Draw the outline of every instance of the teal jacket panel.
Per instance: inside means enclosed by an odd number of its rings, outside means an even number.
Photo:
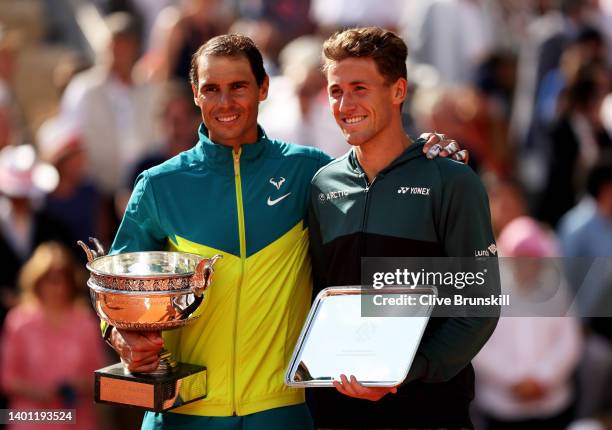
[[[192,148],[142,173],[139,177],[112,248],[112,253],[165,249],[168,239],[175,241],[175,235],[234,255],[240,254],[234,156],[232,148],[216,144],[208,138],[208,132],[202,123],[199,130],[199,142]],[[246,232],[247,257],[259,251],[280,237],[305,218],[308,206],[310,181],[318,169],[332,160],[320,150],[269,139],[260,127],[257,143],[241,146],[239,160]]]

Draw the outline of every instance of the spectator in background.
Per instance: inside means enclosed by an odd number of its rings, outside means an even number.
[[[547,184],[540,202],[539,217],[555,227],[562,215],[575,205],[584,192],[586,172],[603,156],[612,150],[612,140],[603,127],[600,114],[602,102],[610,87],[608,72],[604,64],[600,62],[592,62],[579,68],[574,81],[570,82],[562,95],[560,118],[550,132],[551,154]]]
[[[14,79],[17,59],[17,55],[21,40],[20,33],[5,29],[0,21],[0,149],[9,144],[17,143],[20,137],[21,127],[23,120],[23,113],[14,92]]]
[[[601,115],[604,127],[609,135],[612,136],[612,90],[604,99],[602,104],[602,108]]]
[[[470,80],[478,63],[492,48],[490,44],[493,36],[488,17],[484,14],[480,0],[421,0],[413,2],[405,2],[402,27],[404,36],[408,42],[413,61],[432,65],[440,75],[442,82],[447,83],[465,83]]]
[[[249,19],[262,20],[266,21],[275,28],[275,44],[274,48],[276,53],[285,45],[290,41],[300,36],[314,33],[315,27],[309,14],[312,0],[260,0],[256,1],[248,0],[238,0],[237,5],[240,17],[245,17]]]
[[[16,303],[17,296],[16,292],[17,274],[22,265],[31,255],[33,251],[40,243],[51,240],[56,240],[66,243],[71,242],[64,226],[37,208],[37,204],[44,194],[53,190],[57,184],[57,172],[52,167],[37,160],[34,149],[28,145],[8,146],[0,150],[0,259],[2,266],[0,273],[0,326],[4,318],[7,310]]]
[[[519,185],[515,182],[508,180],[499,180],[494,177],[489,177],[485,182],[488,195],[492,221],[492,225],[495,237],[499,237],[501,233],[510,222],[520,217],[527,215],[528,211],[524,195]]]
[[[544,77],[552,70],[558,67],[562,52],[577,35],[582,28],[591,24],[594,8],[592,0],[556,0],[557,7],[551,9],[541,16],[532,21],[529,25],[526,38],[522,44],[519,57],[517,91],[516,91],[512,126],[515,139],[520,145],[531,144],[537,144],[537,137],[531,129],[534,113],[534,105]]]
[[[511,104],[510,95],[514,86],[514,59],[512,55],[502,52],[495,52],[484,58],[477,68],[477,74],[472,84],[466,84],[451,86],[439,85],[433,88],[422,87],[417,90],[414,107],[415,117],[420,129],[433,129],[456,137],[471,152],[470,165],[480,172],[491,172],[500,177],[507,177],[511,175],[513,167],[513,154],[508,138],[509,112]]]
[[[176,79],[182,81],[187,81],[190,68],[191,56],[201,45],[213,37],[226,32],[232,21],[231,11],[223,0],[190,0],[181,2],[179,6],[171,6],[161,11],[153,27],[151,44],[153,51],[149,53],[152,57],[150,66],[154,77],[160,80]]]
[[[578,310],[584,318],[584,324],[588,328],[587,351],[580,376],[581,388],[580,416],[592,417],[612,410],[612,396],[610,389],[612,382],[612,328],[609,317],[612,304],[612,273],[610,269],[609,258],[612,254],[612,164],[608,160],[597,164],[591,171],[587,180],[587,189],[592,198],[588,207],[582,201],[576,209],[570,212],[564,221],[560,236],[561,243],[569,278],[572,282],[577,298]]]
[[[158,91],[155,86],[140,83],[134,75],[134,67],[139,56],[139,36],[135,20],[127,13],[119,12],[108,16],[106,20],[111,35],[103,63],[75,77],[68,86],[63,96],[61,116],[65,116],[82,131],[83,142],[89,159],[92,179],[102,192],[110,196],[118,190],[125,179],[125,174],[129,166],[146,153],[153,152],[157,149],[154,145],[158,140],[158,134],[154,126],[158,108]]]
[[[102,209],[102,195],[87,175],[87,155],[84,149],[81,133],[77,128],[71,125],[64,119],[59,117],[47,120],[40,128],[38,134],[38,148],[42,159],[51,164],[57,169],[59,176],[59,181],[55,190],[45,196],[43,207],[44,211],[67,227],[70,242],[73,246],[78,240],[85,240],[89,237],[99,238],[104,243],[109,243],[112,238],[111,221]],[[87,261],[82,254],[83,263]]]
[[[121,190],[117,195],[115,201],[115,212],[121,217],[124,212],[138,175],[144,171],[165,161],[194,146],[197,141],[197,131],[201,117],[193,101],[193,94],[190,88],[178,81],[173,81],[163,85],[165,86],[162,104],[163,108],[159,119],[162,134],[161,151],[137,160],[131,168],[128,177]]]
[[[571,224],[571,228],[562,231],[560,238],[564,257],[581,257],[589,260],[612,256],[612,164],[607,161],[596,165],[588,175],[587,188],[594,201],[594,211],[580,211],[581,219],[575,218]],[[591,267],[587,278],[581,284],[577,284],[579,304],[583,315],[590,316],[601,316],[607,314],[607,308],[612,304],[612,276],[605,261],[601,261],[601,267]],[[590,323],[596,323],[594,330],[608,338],[612,343],[612,327],[609,320],[605,319],[593,319]],[[573,276],[577,281],[581,276]]]
[[[65,424],[54,424],[53,428],[71,430],[92,430],[97,428],[93,399],[93,371],[103,365],[104,359],[97,321],[86,306],[78,300],[84,280],[69,251],[58,243],[50,242],[40,245],[22,269],[19,279],[22,295],[20,304],[9,312],[2,332],[1,353],[1,364],[2,386],[9,399],[9,407],[15,410],[50,409],[76,409],[75,423]],[[20,423],[7,427],[24,430],[45,429],[47,425],[33,422]]]
[[[349,149],[330,112],[325,87],[325,79],[321,71],[321,58],[322,40],[316,36],[302,36],[292,41],[281,51],[280,60],[282,71],[281,76],[271,78],[268,99],[262,105],[259,118],[262,125],[269,134],[283,140],[301,145],[317,147],[333,157],[337,157],[347,152]]]
[[[15,142],[16,139],[14,123],[15,121],[13,113],[9,105],[4,105],[0,103],[0,149]]]
[[[310,17],[319,27],[319,32],[326,36],[339,28],[346,27],[371,25],[385,28],[393,31],[397,31],[399,21],[403,8],[404,1],[400,0],[386,0],[383,8],[379,0],[362,0],[358,2],[351,0],[311,0]]]
[[[546,169],[549,162],[548,144],[549,140],[548,129],[545,125],[536,121],[536,97],[540,92],[543,79],[550,71],[559,67],[559,61],[564,50],[580,31],[583,27],[593,25],[593,17],[597,12],[597,7],[592,0],[554,0],[553,6],[529,24],[525,38],[520,46],[516,88],[511,121],[511,139],[517,146],[518,173],[531,197],[545,190],[548,173]]]
[[[228,30],[228,34],[242,34],[252,39],[262,54],[265,69],[269,77],[277,76],[280,72],[276,63],[276,59],[278,56],[278,52],[282,45],[280,45],[280,33],[271,20],[261,18],[259,19],[246,19],[242,18],[235,21]]]
[[[0,24],[0,105],[7,105],[15,102],[12,88],[14,73],[15,72],[16,52],[19,42],[17,34],[9,31]]]
[[[173,81],[165,84],[162,97],[162,107],[158,121],[160,125],[162,135],[160,148],[158,152],[148,155],[136,161],[128,176],[128,180],[125,185],[131,190],[139,174],[147,169],[163,162],[182,152],[191,148],[197,140],[197,132],[200,121],[200,115],[193,101],[193,95],[190,88],[178,81]]]
[[[606,58],[606,49],[603,37],[597,29],[590,27],[585,27],[579,31],[575,39],[564,51],[561,57],[559,66],[546,74],[543,78],[540,90],[537,96],[535,110],[535,119],[540,124],[546,126],[550,126],[558,116],[560,96],[568,82],[573,81],[578,71],[583,65],[598,61],[603,63]]]
[[[505,226],[498,238],[497,245],[501,257],[516,257],[502,260],[500,266],[504,293],[510,295],[511,310],[504,309],[496,330],[474,360],[477,379],[476,402],[483,415],[488,430],[511,429],[523,430],[564,429],[572,421],[575,396],[572,378],[581,355],[582,341],[579,323],[575,318],[565,315],[569,305],[567,286],[564,280],[560,282],[554,267],[546,258],[557,255],[555,242],[549,233],[541,228],[534,219],[522,215]],[[555,295],[548,296],[550,287],[556,288]],[[556,301],[560,297],[563,303]]]
[[[105,14],[117,12],[127,12],[136,16],[142,28],[142,43],[145,48],[151,47],[151,41],[150,36],[155,22],[158,16],[165,8],[177,5],[180,0],[95,0],[96,2],[101,3],[100,7]]]

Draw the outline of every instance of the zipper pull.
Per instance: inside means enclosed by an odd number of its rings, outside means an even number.
[[[237,153],[233,151],[232,152],[234,163],[234,172],[236,177],[239,176],[240,176],[240,165],[239,163],[241,150]]]

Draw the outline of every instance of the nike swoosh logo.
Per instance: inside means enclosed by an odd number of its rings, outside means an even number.
[[[272,200],[269,195],[267,202],[268,206],[272,206],[275,205],[287,197],[292,193],[290,192],[276,199]]]

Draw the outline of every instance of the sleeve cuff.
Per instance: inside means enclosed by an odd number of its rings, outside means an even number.
[[[428,366],[428,362],[426,358],[423,354],[417,353],[414,359],[407,377],[400,386],[404,386],[409,383],[415,381],[419,380],[424,378],[427,372]]]

